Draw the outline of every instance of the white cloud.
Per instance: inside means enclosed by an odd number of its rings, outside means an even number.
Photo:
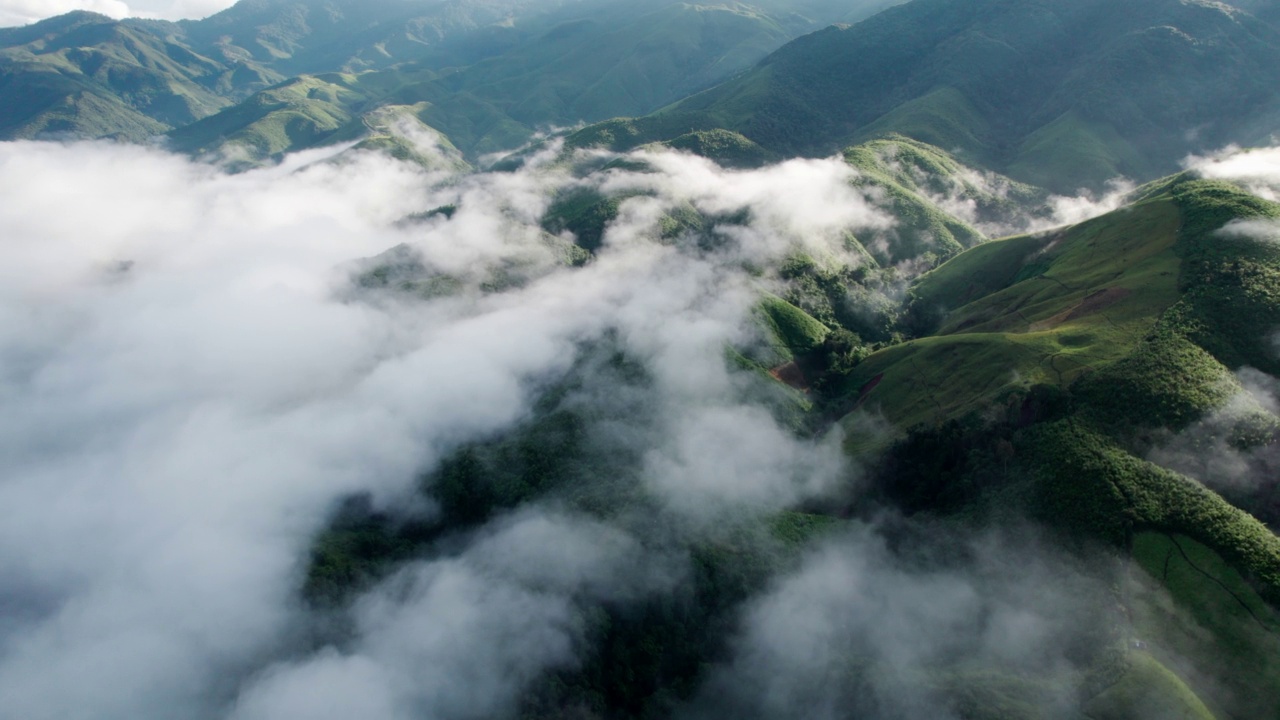
[[[1225,237],[1248,239],[1266,243],[1280,243],[1280,221],[1269,219],[1251,219],[1249,220],[1234,220],[1228,223],[1218,231],[1218,235]]]
[[[1021,677],[1054,678],[1063,683],[1058,700],[1070,708],[1070,653],[1102,651],[1110,641],[1090,636],[1085,625],[1096,622],[1096,603],[1106,596],[1108,565],[1104,561],[1084,575],[1029,536],[956,537],[945,527],[920,528],[934,539],[910,546],[927,557],[927,547],[948,547],[946,563],[897,555],[874,528],[863,526],[827,541],[808,556],[796,572],[779,579],[768,591],[747,604],[730,660],[715,669],[687,717],[801,718],[882,717],[961,717],[949,703],[942,678],[957,667],[1005,668]],[[1040,697],[1042,711],[1054,716],[1051,696]]]
[[[355,645],[284,663],[309,545],[336,500],[351,492],[372,491],[380,508],[404,502],[420,473],[461,442],[486,437],[526,417],[535,387],[568,371],[580,345],[609,331],[653,376],[642,390],[649,413],[619,438],[650,453],[643,487],[676,509],[769,511],[825,489],[845,471],[837,444],[798,440],[746,400],[722,356],[725,343],[746,338],[756,291],[743,259],[777,256],[797,241],[826,242],[845,222],[886,222],[848,193],[844,176],[818,163],[731,175],[672,159],[657,204],[689,196],[710,209],[760,200],[766,209],[718,252],[657,243],[657,213],[626,210],[598,259],[581,269],[558,268],[537,224],[557,188],[576,181],[547,155],[520,173],[446,177],[373,155],[303,156],[281,166],[232,175],[154,150],[108,144],[0,143],[0,398],[0,606],[16,610],[0,627],[0,691],[8,709],[24,718],[138,717],[159,706],[185,717],[218,717],[232,705],[241,718],[347,712],[375,718],[428,708],[438,717],[459,716],[462,705],[502,709],[537,672],[573,662],[582,634],[574,607],[634,582],[638,551],[627,535],[561,514],[483,530],[458,555],[417,564],[360,602]],[[434,300],[359,295],[342,269],[402,244],[428,268],[460,277],[459,294]],[[734,462],[738,477],[701,473],[700,442],[729,451],[749,435],[764,463]],[[526,281],[501,294],[480,292],[487,268],[517,260]],[[795,182],[808,182],[814,197],[850,199],[854,212],[765,199],[796,194]],[[405,216],[452,202],[457,213],[404,225]],[[661,586],[672,573],[654,570],[634,593]],[[586,388],[607,402],[614,387]],[[448,614],[447,628],[423,619]],[[654,182],[647,174],[616,182]]]
[[[1229,147],[1217,153],[1204,157],[1189,157],[1183,164],[1204,178],[1233,180],[1240,183],[1253,193],[1271,201],[1280,201],[1280,148],[1273,147],[1243,150],[1237,147]]]

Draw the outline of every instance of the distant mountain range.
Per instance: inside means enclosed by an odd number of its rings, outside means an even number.
[[[681,129],[722,128],[738,132],[766,149],[782,154],[828,155],[849,144],[895,132],[948,149],[969,162],[1004,172],[1019,180],[1061,191],[1097,186],[1117,175],[1144,181],[1176,170],[1184,155],[1233,143],[1247,145],[1265,142],[1280,129],[1280,105],[1274,90],[1280,82],[1280,30],[1273,5],[1170,0],[1137,0],[1118,4],[1099,0],[915,0],[851,27],[832,27],[793,41],[741,76],[634,123],[637,142],[664,139]]]
[[[836,3],[824,0],[697,5],[665,2],[470,0],[396,0],[387,2],[248,0],[205,20],[166,23],[75,13],[0,33],[0,138],[109,137],[138,141],[169,134],[176,149],[203,154],[233,143],[251,160],[361,136],[363,115],[385,105],[405,106],[469,157],[519,146],[536,131],[631,116],[581,133],[576,144],[603,144],[618,149],[717,129],[739,133],[770,157],[831,154],[848,145],[896,133],[946,149],[965,161],[1056,192],[1098,187],[1115,176],[1144,181],[1174,171],[1185,155],[1231,144],[1258,144],[1280,130],[1280,27],[1274,7],[1264,2],[1001,0]]]
[[[827,1],[700,6],[658,1],[398,0],[370,3],[347,0],[247,0],[205,20],[173,23],[130,19],[121,21],[79,11],[20,28],[0,30],[0,138],[107,137],[140,142],[181,128],[178,147],[206,151],[237,134],[257,157],[330,141],[337,130],[359,131],[358,116],[386,104],[431,103],[423,118],[468,151],[485,152],[517,146],[539,128],[653,111],[748,67],[795,36],[835,20],[861,17],[892,2],[871,0],[851,14],[847,4]],[[342,89],[295,97],[279,85],[314,74],[325,78],[303,81],[310,89],[318,83]],[[267,124],[288,126],[284,136],[254,125],[265,119],[264,105],[285,116]],[[229,115],[193,129],[186,126],[222,111]]]

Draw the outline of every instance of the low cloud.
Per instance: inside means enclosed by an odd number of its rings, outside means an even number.
[[[1136,186],[1128,180],[1122,178],[1110,181],[1105,192],[1098,194],[1086,193],[1076,196],[1051,196],[1047,202],[1050,212],[1047,218],[1028,229],[1032,231],[1044,230],[1067,225],[1074,225],[1119,209],[1128,201]]]
[[[1240,183],[1251,192],[1271,201],[1280,201],[1280,149],[1275,147],[1243,150],[1233,146],[1208,156],[1191,156],[1184,161],[1184,166],[1205,178],[1230,180]]]
[[[1280,243],[1280,220],[1251,219],[1249,220],[1235,220],[1228,223],[1217,232],[1221,237],[1248,239],[1268,243]]]
[[[642,192],[656,196],[665,207],[686,201],[708,216],[729,216],[747,212],[748,222],[738,225],[730,224],[721,230],[734,241],[729,249],[738,259],[757,261],[779,258],[801,247],[820,256],[842,253],[843,234],[853,229],[880,230],[893,227],[896,221],[850,182],[856,177],[854,170],[838,158],[791,160],[759,170],[734,170],[722,168],[707,159],[685,153],[665,152],[641,152],[634,154],[657,170],[653,173],[607,173],[599,183],[599,190],[608,193]],[[620,242],[626,233],[620,227],[614,231]]]
[[[1084,665],[1108,640],[1081,630],[1101,624],[1091,615],[1107,592],[1107,569],[1100,567],[1085,575],[1065,557],[1046,550],[1031,533],[968,537],[943,528],[919,528],[935,538],[916,545],[935,550],[914,557],[894,552],[879,529],[864,524],[817,547],[795,573],[779,579],[773,588],[747,606],[731,659],[713,671],[698,700],[682,715],[689,718],[733,716],[751,718],[921,717],[952,718],[964,715],[947,701],[967,666],[1040,680],[1041,695],[1032,701],[1050,716],[1076,702],[1073,668]]]
[[[538,221],[557,192],[576,180],[548,154],[519,173],[431,174],[376,154],[303,155],[276,167],[233,175],[154,150],[103,143],[61,144],[0,144],[0,236],[6,261],[0,269],[0,390],[8,408],[0,434],[0,607],[13,610],[0,625],[0,692],[10,710],[26,718],[136,717],[161,706],[186,717],[358,714],[367,717],[471,717],[471,709],[507,709],[528,680],[548,668],[573,666],[583,637],[576,608],[626,587],[636,568],[666,556],[639,552],[625,534],[555,512],[480,530],[455,554],[409,566],[356,603],[354,640],[289,661],[300,617],[297,596],[310,545],[339,498],[370,491],[377,507],[397,509],[415,492],[415,480],[463,443],[489,438],[528,418],[539,391],[570,371],[582,347],[609,336],[648,372],[639,416],[615,433],[644,459],[636,482],[679,522],[779,509],[848,479],[837,441],[800,440],[757,406],[723,358],[725,345],[749,338],[759,285],[743,262],[782,254],[796,242],[835,242],[835,227],[862,220],[885,222],[851,196],[853,211],[776,202],[726,236],[721,250],[659,243],[660,208],[687,199],[711,210],[795,194],[794,182],[810,182],[815,198],[845,198],[843,174],[818,162],[731,176],[683,158],[654,157],[661,175],[613,176],[612,182],[660,188],[628,205],[598,257],[583,268],[564,268]],[[439,297],[366,293],[351,284],[351,263],[402,246],[428,271],[458,276],[458,291]],[[732,478],[704,453],[733,454],[742,437],[752,437],[761,463],[738,462]],[[516,264],[523,276],[501,292],[483,283],[488,269]],[[654,592],[679,570],[655,570],[635,593]],[[611,388],[587,378],[582,392],[607,399]],[[424,211],[448,205],[454,212],[426,217]]]
[[[265,670],[243,692],[231,717],[240,720],[292,717],[350,717],[350,711],[370,719],[428,717],[484,717],[510,714],[521,692],[544,670],[573,667],[587,630],[581,602],[619,601],[669,586],[672,576],[645,553],[638,542],[612,527],[553,512],[530,511],[483,532],[461,556],[410,565],[362,600],[355,610],[359,641],[346,653],[330,648],[301,662],[276,665]]]
[[[1276,434],[1280,429],[1280,381],[1258,370],[1246,367],[1237,372],[1239,390],[1224,405],[1182,431],[1159,440],[1148,456],[1151,461],[1200,480],[1270,523],[1280,521],[1279,497],[1274,498],[1276,478],[1280,475],[1280,449],[1276,444]]]

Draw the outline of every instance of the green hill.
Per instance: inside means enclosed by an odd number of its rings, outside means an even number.
[[[1177,610],[1159,605],[1148,589],[1128,600],[1135,633],[1161,644],[1151,655],[1142,654],[1122,681],[1091,701],[1099,716],[1132,718],[1148,693],[1180,701],[1189,717],[1206,717],[1208,705],[1220,716],[1261,717],[1275,714],[1280,681],[1270,670],[1211,680],[1194,668],[1223,660],[1270,668],[1280,628],[1280,539],[1257,519],[1233,506],[1197,479],[1158,467],[1144,459],[1156,430],[1185,428],[1242,392],[1231,371],[1252,363],[1276,372],[1269,336],[1280,321],[1280,305],[1271,300],[1280,258],[1275,244],[1218,233],[1231,219],[1280,217],[1280,207],[1224,183],[1181,176],[1143,188],[1124,209],[1070,228],[985,243],[926,274],[914,285],[906,321],[921,337],[873,353],[842,378],[839,405],[881,413],[900,433],[881,458],[879,486],[886,497],[913,511],[988,518],[991,513],[1028,512],[1079,542],[1105,542],[1137,558],[1150,574],[1143,583],[1164,584],[1177,600]],[[1258,406],[1238,420],[1236,442],[1247,448],[1280,441],[1280,419]],[[1161,534],[1176,535],[1197,571],[1173,573],[1165,557],[1154,567],[1155,546],[1171,547]],[[1189,613],[1208,634],[1182,635],[1169,613]],[[863,452],[872,447],[851,420],[849,448]],[[1256,630],[1240,629],[1241,606],[1247,609]]]
[[[1061,192],[1093,187],[1118,174],[1144,180],[1173,171],[1187,153],[1233,143],[1253,144],[1280,129],[1280,120],[1270,99],[1280,75],[1280,35],[1273,13],[1254,14],[1228,3],[1145,0],[1123,3],[1056,0],[916,0],[849,27],[831,27],[789,43],[743,75],[663,110],[662,115],[636,121],[642,141],[670,139],[672,127],[733,130],[776,153],[819,155],[893,131],[947,149],[969,163],[998,170],[1019,180]]]

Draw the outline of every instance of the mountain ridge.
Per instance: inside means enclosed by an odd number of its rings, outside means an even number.
[[[681,122],[704,129],[723,126],[781,154],[824,155],[884,132],[898,132],[958,153],[965,160],[1062,193],[1101,185],[1119,174],[1143,181],[1174,171],[1184,155],[1235,143],[1251,144],[1280,128],[1280,119],[1265,107],[1280,66],[1280,30],[1228,4],[1153,0],[1115,6],[1100,2],[1071,3],[992,0],[971,4],[940,0],[917,0],[885,11],[854,26],[828,28],[793,41],[738,78],[676,104],[638,122],[653,127],[647,139],[664,139],[660,125]]]

